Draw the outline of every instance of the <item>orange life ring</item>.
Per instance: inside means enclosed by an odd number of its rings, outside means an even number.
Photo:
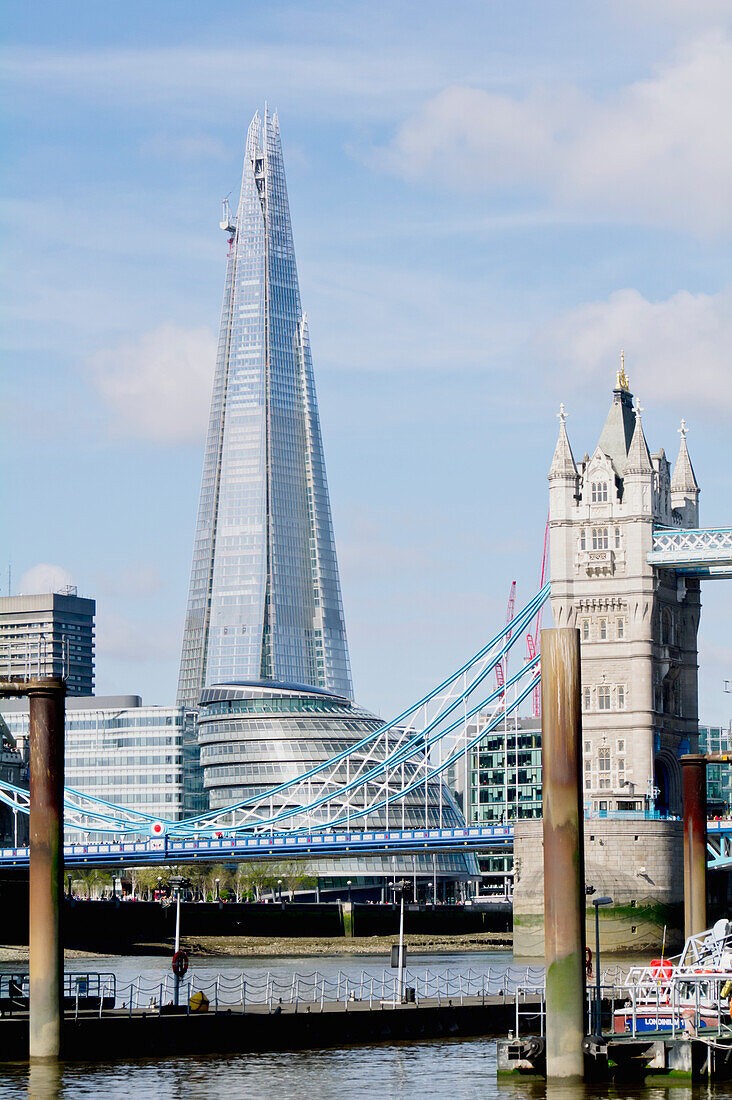
[[[180,978],[184,977],[188,969],[189,963],[187,952],[183,950],[179,950],[173,956],[171,965],[174,974]]]
[[[649,967],[650,974],[653,980],[658,982],[667,983],[671,978],[673,974],[673,965],[670,960],[661,958],[651,960]]]

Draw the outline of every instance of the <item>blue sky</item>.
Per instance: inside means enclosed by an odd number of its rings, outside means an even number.
[[[575,456],[594,448],[604,419],[621,346],[651,448],[677,455],[679,417],[687,418],[705,525],[732,523],[732,292],[729,269],[732,222],[732,9],[726,0],[604,0],[576,2],[334,3],[22,3],[6,0],[3,60],[5,188],[1,211],[4,237],[4,555],[18,592],[25,574],[45,564],[98,600],[97,692],[137,692],[160,704],[174,697],[226,250],[218,225],[221,198],[238,188],[247,122],[265,99],[279,108],[303,301],[309,316],[356,691],[360,700],[387,716],[418,696],[480,646],[502,621],[511,580],[524,600],[537,588],[558,402],[565,401]],[[732,677],[732,586],[706,584],[700,646],[702,720],[729,722],[732,706],[721,681]]]

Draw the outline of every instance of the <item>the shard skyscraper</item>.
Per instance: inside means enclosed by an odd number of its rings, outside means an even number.
[[[248,130],[240,199],[235,219],[226,215],[222,227],[230,232],[230,245],[179,676],[178,703],[194,708],[205,685],[255,679],[289,681],[319,687],[350,698],[352,691],[347,642],[306,319],[301,306],[278,121],[265,107],[263,119],[257,112]]]

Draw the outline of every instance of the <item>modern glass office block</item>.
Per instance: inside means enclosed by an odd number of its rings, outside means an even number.
[[[235,218],[226,207],[222,226],[231,236],[179,678],[178,704],[195,708],[205,685],[254,678],[295,681],[352,696],[352,684],[306,317],[301,306],[278,120],[265,109],[263,119],[256,113],[248,131],[240,200]]]

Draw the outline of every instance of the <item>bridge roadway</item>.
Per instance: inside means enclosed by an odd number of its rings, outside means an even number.
[[[64,866],[133,864],[141,866],[202,861],[244,861],[356,854],[433,851],[445,850],[462,851],[511,846],[513,842],[513,824],[505,826],[476,826],[448,829],[398,829],[343,832],[328,831],[308,834],[282,833],[177,839],[166,837],[135,841],[64,844]],[[709,860],[708,869],[732,868],[732,820],[711,820],[707,822]],[[0,847],[0,867],[21,867],[29,865],[29,847]]]
[[[649,564],[676,572],[679,576],[702,579],[732,579],[732,528],[692,529],[668,529],[660,528],[653,531],[653,550],[646,556]]]
[[[132,864],[148,865],[205,861],[242,861],[354,854],[455,850],[481,850],[487,847],[512,845],[514,828],[510,825],[435,829],[373,830],[303,834],[283,833],[180,839],[166,837],[135,841],[64,845],[64,866]],[[0,848],[0,866],[28,866],[29,847]]]

